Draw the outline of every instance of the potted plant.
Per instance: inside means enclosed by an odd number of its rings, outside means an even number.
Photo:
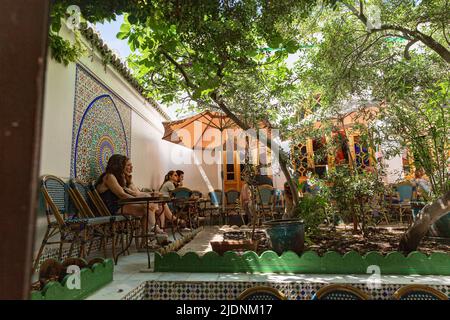
[[[286,251],[293,251],[299,254],[303,252],[304,248],[304,222],[299,219],[288,219],[286,220],[274,220],[266,222],[265,224],[267,227],[267,232],[270,238],[271,246],[273,251],[280,255]]]

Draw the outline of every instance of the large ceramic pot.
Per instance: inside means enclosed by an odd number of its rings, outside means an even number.
[[[450,238],[450,212],[449,212],[434,223],[433,227],[435,234],[433,234],[433,235],[446,238]],[[418,214],[426,204],[425,202],[412,201],[411,204],[413,215],[414,220],[416,219]]]
[[[439,232],[439,236],[446,238],[450,238],[450,212],[449,212],[438,220],[439,221],[436,221],[434,225],[438,231]]]
[[[280,255],[286,251],[293,251],[299,254],[304,250],[304,224],[302,220],[294,219],[287,220],[274,220],[266,222],[265,223],[272,247],[273,251]]]

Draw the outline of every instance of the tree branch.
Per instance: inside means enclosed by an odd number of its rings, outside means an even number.
[[[376,29],[371,29],[370,32],[376,32],[388,30],[393,30],[401,32],[415,40],[421,41],[422,43],[435,52],[448,63],[450,63],[450,51],[432,37],[428,35],[424,34],[418,30],[411,30],[400,26],[388,24],[382,24],[380,28]],[[339,1],[345,6],[365,25],[367,25],[367,18],[362,11],[360,12],[352,5],[345,2],[344,0]]]
[[[413,44],[414,45],[418,40],[419,39],[416,39],[409,41],[407,45],[405,47],[404,52],[404,56],[406,60],[410,60],[411,58],[410,53],[409,55],[409,50]]]
[[[171,63],[175,66],[175,67],[182,75],[184,79],[187,86],[195,90],[196,89],[198,88],[191,80],[189,76],[182,66],[168,54],[168,52],[161,48],[159,48],[159,50],[164,57]]]

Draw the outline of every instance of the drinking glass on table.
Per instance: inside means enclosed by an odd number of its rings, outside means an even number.
[[[150,194],[154,197],[158,197],[163,196],[161,195],[163,194],[158,191],[154,191]]]

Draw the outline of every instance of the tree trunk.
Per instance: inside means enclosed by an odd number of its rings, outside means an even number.
[[[423,43],[435,52],[448,63],[450,63],[450,53],[446,48],[433,38],[432,37],[427,35],[420,32],[416,32],[420,35],[417,38]]]
[[[399,250],[405,253],[408,253],[416,250],[420,243],[423,238],[427,233],[432,224],[448,213],[450,210],[450,191],[447,191],[442,197],[427,205],[423,208],[419,214],[417,219],[414,224],[410,227],[402,237],[399,244]]]
[[[297,187],[294,182],[289,172],[288,167],[289,158],[281,148],[281,146],[278,146],[279,154],[279,161],[280,167],[283,172],[291,190],[292,190],[293,202],[293,211],[299,202],[299,199]],[[242,129],[247,130],[251,128],[235,115],[221,99],[219,99],[216,93],[212,93],[210,96],[212,99],[228,117],[234,121],[236,125]],[[266,138],[268,148],[272,148],[273,142],[271,138],[267,137]]]

